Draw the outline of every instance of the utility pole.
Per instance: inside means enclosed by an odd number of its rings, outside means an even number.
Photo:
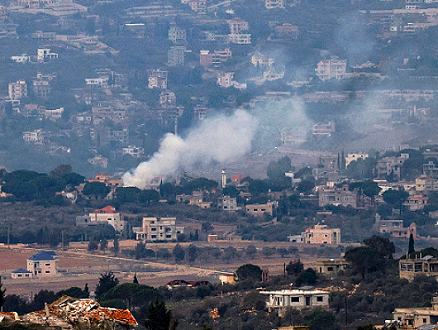
[[[9,250],[10,247],[10,226],[11,225],[7,224],[7,246]]]

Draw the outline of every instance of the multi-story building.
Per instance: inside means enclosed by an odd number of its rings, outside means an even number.
[[[347,166],[353,161],[363,160],[369,157],[369,155],[365,153],[349,153],[345,158],[345,166]]]
[[[313,125],[313,136],[323,136],[327,137],[331,136],[331,134],[335,132],[335,123],[333,122],[329,122],[327,123],[318,123]]]
[[[187,1],[188,4],[192,10],[199,14],[206,14],[207,6],[206,7],[207,1],[208,0],[191,0]]]
[[[50,49],[46,48],[42,48],[37,50],[37,58],[38,62],[43,62],[48,59],[49,60],[56,59],[58,58],[58,54],[56,53],[52,53]]]
[[[89,88],[106,88],[108,87],[109,77],[100,77],[96,78],[89,78],[85,79],[86,86]]]
[[[29,56],[26,54],[21,54],[23,55],[11,56],[11,60],[17,63],[25,63],[30,61],[30,56]]]
[[[400,180],[401,176],[401,168],[404,162],[409,158],[409,154],[405,153],[398,157],[385,157],[377,161],[377,174],[379,178],[384,178],[391,175],[396,180]]]
[[[316,225],[312,228],[310,227],[305,230],[305,232],[301,233],[302,238],[304,243],[309,244],[340,244],[341,240],[341,234],[339,228],[330,229],[325,225]]]
[[[329,308],[329,299],[330,293],[326,291],[318,290],[311,290],[295,289],[293,290],[269,291],[261,291],[260,293],[265,295],[269,295],[269,299],[267,305],[269,311],[277,311],[279,315],[283,315],[287,308],[292,308],[296,309],[315,308]]]
[[[43,144],[44,138],[45,132],[41,129],[36,129],[38,130],[30,131],[24,131],[22,134],[23,140],[27,143]]]
[[[38,74],[37,78],[32,81],[32,90],[34,95],[39,98],[47,98],[50,96],[52,89],[50,82],[51,81],[53,77],[49,76],[43,76],[39,74]]]
[[[227,20],[228,25],[229,25],[231,35],[232,34],[239,34],[245,31],[249,30],[249,23],[237,17],[230,20]]]
[[[427,191],[425,192],[434,191],[438,191],[438,179],[432,177],[422,176],[420,177],[415,179],[415,187],[418,192],[420,192]]]
[[[416,259],[399,259],[399,270],[400,278],[404,278],[412,281],[416,275],[420,275],[421,274],[438,278],[438,258],[429,255]]]
[[[112,206],[107,206],[103,208],[96,210],[93,212],[89,213],[89,218],[91,223],[95,222],[100,223],[106,223],[110,225],[118,232],[123,232],[126,225],[126,221],[122,220],[120,213],[116,212],[116,209]]]
[[[200,65],[205,67],[214,66],[216,67],[225,62],[230,58],[231,58],[232,54],[231,49],[227,48],[223,50],[216,50],[212,53],[209,52],[211,51],[205,50],[201,50],[200,53]]]
[[[237,205],[237,199],[234,197],[227,196],[223,196],[218,199],[218,205],[219,209],[226,211],[235,211],[239,209]]]
[[[183,65],[185,61],[185,55],[186,51],[187,51],[185,46],[173,46],[169,49],[168,54],[168,65],[171,66]]]
[[[265,204],[249,204],[245,206],[246,210],[247,213],[257,217],[263,216],[264,214],[268,214],[271,216],[273,215],[274,207],[275,207],[275,203],[271,202],[269,202]]]
[[[229,41],[234,44],[251,44],[251,34],[246,33],[242,33],[236,34],[237,33],[232,33],[228,35],[229,37]]]
[[[412,330],[415,329],[437,329],[435,327],[438,323],[438,297],[432,297],[432,307],[425,307],[403,308],[395,308],[393,315],[393,320],[400,322],[400,329]]]
[[[28,96],[26,80],[18,80],[17,82],[13,83],[9,83],[8,87],[8,91],[9,99],[14,100],[19,100]]]
[[[168,32],[168,39],[174,43],[182,42],[186,42],[186,30],[175,26],[171,26]]]
[[[224,73],[220,73],[217,79],[217,82],[219,86],[224,88],[228,88],[234,85],[234,79],[233,81],[234,76],[234,72],[222,72]]]
[[[167,89],[167,87],[168,71],[156,70],[149,70],[148,73],[148,88],[151,89],[156,88],[163,89]]]
[[[412,233],[414,238],[417,238],[416,224],[412,223],[407,227],[403,227],[403,220],[381,220],[379,215],[376,215],[376,223],[379,233],[384,234],[388,234],[392,237],[405,238],[409,238]]]
[[[184,227],[180,226],[176,226],[176,218],[166,218],[148,217],[144,217],[142,223],[142,227],[134,228],[133,229],[136,234],[136,239],[141,240],[153,242],[154,241],[176,241],[178,235],[184,233]]]
[[[317,260],[312,268],[318,273],[326,275],[330,277],[332,276],[336,276],[337,275],[339,271],[345,271],[347,268],[349,264],[345,259],[327,259],[323,260]]]
[[[123,148],[123,155],[131,155],[132,157],[139,158],[143,157],[145,153],[143,148],[141,147],[130,146]]]
[[[356,208],[358,203],[358,195],[356,190],[350,191],[348,187],[349,186],[345,186],[340,188],[336,188],[322,187],[319,191],[318,199],[320,208],[327,205],[342,206],[346,207],[349,206]]]
[[[293,40],[298,38],[299,34],[299,30],[298,26],[290,24],[291,23],[285,23],[282,25],[276,26],[275,29],[275,36],[280,39],[291,39]]]
[[[338,59],[334,57],[328,60],[321,60],[317,65],[316,74],[322,81],[333,79],[339,80],[343,79],[346,73],[347,61]]]
[[[33,274],[33,277],[50,277],[54,276],[58,274],[58,259],[54,251],[41,251],[27,259],[27,270]]]
[[[267,9],[284,8],[285,8],[285,0],[265,0],[265,6]]]

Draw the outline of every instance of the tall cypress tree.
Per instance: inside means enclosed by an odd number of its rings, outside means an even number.
[[[410,255],[415,252],[414,242],[414,238],[412,233],[411,232],[409,239],[408,251],[408,255]]]
[[[4,304],[5,300],[5,295],[6,289],[2,289],[3,283],[2,285],[1,278],[0,276],[0,310]]]

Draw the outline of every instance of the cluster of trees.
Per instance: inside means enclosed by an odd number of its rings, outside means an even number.
[[[9,194],[13,194],[14,198],[20,201],[36,201],[48,204],[62,206],[66,204],[62,196],[55,196],[55,193],[67,189],[72,189],[76,186],[85,181],[85,177],[73,172],[70,165],[60,165],[52,171],[49,175],[32,171],[22,170],[13,171],[8,173],[4,169],[0,174],[0,179],[3,183],[2,187],[2,191]]]

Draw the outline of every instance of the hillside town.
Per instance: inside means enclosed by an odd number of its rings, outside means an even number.
[[[0,329],[39,329],[256,330],[311,330],[438,329],[438,55],[438,6],[436,0],[104,0],[0,0],[0,281]]]

